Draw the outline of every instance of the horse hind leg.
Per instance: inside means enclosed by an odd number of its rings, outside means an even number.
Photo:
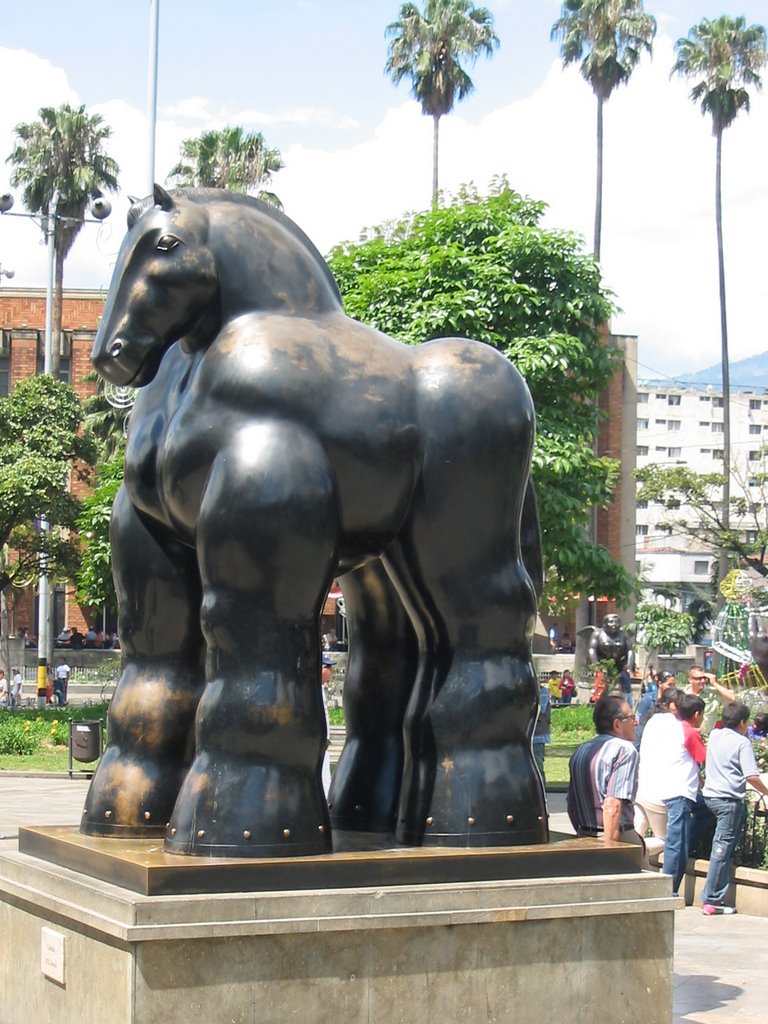
[[[546,795],[532,755],[531,740],[538,704],[538,687],[529,646],[537,609],[534,588],[520,556],[520,525],[532,446],[533,412],[527,387],[509,363],[490,350],[453,341],[425,346],[419,356],[429,367],[431,381],[439,370],[440,388],[423,387],[419,394],[424,466],[411,514],[398,544],[386,553],[387,567],[398,580],[420,634],[421,656],[418,676],[406,717],[406,757],[398,820],[397,840],[409,844],[475,846],[512,845],[547,841]]]
[[[399,596],[381,561],[376,559],[339,580],[344,596],[349,636],[349,657],[344,684],[344,702],[346,741],[334,775],[329,800],[335,847],[346,842],[341,832],[394,834],[404,759],[403,720],[415,677],[418,660],[418,649],[415,633]],[[360,842],[356,837],[351,843],[357,847]]]
[[[199,625],[200,587],[194,551],[157,535],[138,515],[123,488],[115,501],[111,524],[114,572],[119,604],[123,669],[108,714],[108,745],[98,765],[87,796],[80,831],[90,835],[130,837],[162,834],[169,819],[184,775],[191,761],[194,715],[204,682],[202,636]]]

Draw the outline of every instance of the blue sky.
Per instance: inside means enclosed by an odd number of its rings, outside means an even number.
[[[387,0],[218,0],[160,0],[159,114],[156,177],[162,181],[177,155],[180,140],[231,122],[264,132],[268,143],[281,149],[287,166],[273,182],[289,213],[325,251],[370,225],[429,203],[431,128],[403,85],[396,89],[382,72],[386,51],[384,27],[397,16],[398,3]],[[718,361],[719,338],[713,209],[714,147],[708,124],[687,98],[687,85],[669,80],[673,41],[703,16],[743,13],[749,22],[768,20],[766,1],[660,0],[645,6],[660,22],[654,61],[644,61],[627,88],[617,91],[607,105],[603,272],[623,311],[614,318],[614,329],[640,336],[641,375],[699,369]],[[513,186],[549,204],[548,225],[578,231],[590,241],[594,199],[594,97],[575,69],[563,72],[548,33],[561,5],[551,0],[489,0],[502,46],[491,60],[481,60],[471,72],[477,91],[442,122],[441,183],[449,190],[470,179],[483,188],[493,175],[506,172]],[[123,231],[126,195],[144,193],[149,1],[6,4],[0,30],[0,156],[9,151],[14,124],[34,117],[39,106],[68,100],[98,110],[114,130],[114,154],[121,166],[122,197],[104,229],[85,228],[67,265],[66,286],[106,286]],[[725,149],[726,248],[733,358],[768,350],[762,299],[768,217],[768,103],[761,94],[728,134]],[[42,285],[46,268],[37,233],[28,221],[0,222],[0,264],[17,270],[13,285]],[[0,168],[0,191],[8,177]]]

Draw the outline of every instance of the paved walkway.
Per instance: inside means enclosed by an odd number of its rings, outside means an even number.
[[[704,918],[696,906],[676,912],[674,1003],[673,1024],[744,1024],[768,1021],[768,920],[740,915],[724,917]],[[79,821],[88,784],[84,778],[8,777],[0,774],[0,852],[15,848],[19,824],[75,824]],[[550,794],[549,799],[552,829],[563,832],[571,831],[564,809],[564,794]]]

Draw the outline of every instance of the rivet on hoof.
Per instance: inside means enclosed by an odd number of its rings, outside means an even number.
[[[541,822],[545,819],[544,818],[543,816],[538,816],[538,821]]]
[[[107,809],[104,813],[105,820],[106,819],[110,819],[112,815],[112,811]]]
[[[318,830],[320,833],[324,833],[325,829],[324,830],[324,825],[319,825],[318,828]]]
[[[145,811],[144,814],[144,819],[148,821],[151,819],[151,814],[149,811]]]
[[[177,831],[175,827],[170,829],[171,836],[175,836]]]
[[[508,824],[512,825],[514,822],[514,816],[510,814],[506,816],[506,820]]]
[[[430,827],[433,823],[433,818],[434,817],[430,816],[426,818],[426,824]]]
[[[291,830],[287,828],[283,830],[283,837],[287,839],[291,837]]]
[[[355,804],[355,811],[357,812],[361,812],[363,808],[362,809],[362,805],[357,804],[356,806]]]
[[[467,821],[470,826],[474,826],[476,823],[476,819],[473,817],[468,817]]]
[[[198,838],[203,838],[205,835],[205,830],[201,829],[202,830],[198,830],[197,835]]]
[[[252,835],[250,831],[248,830],[244,830],[243,833],[243,838],[246,840],[250,840]]]

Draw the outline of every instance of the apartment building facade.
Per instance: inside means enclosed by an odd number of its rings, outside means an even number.
[[[685,466],[699,473],[723,472],[723,391],[711,387],[701,388],[641,382],[637,390],[636,423],[636,460],[638,469],[653,464],[666,467]],[[659,502],[637,502],[635,527],[637,567],[642,579],[652,585],[678,590],[683,608],[708,587],[716,553],[680,535],[670,534],[661,525],[670,516]],[[740,390],[731,393],[731,494],[745,494],[751,502],[759,499],[755,474],[764,472],[763,446],[768,442],[768,393],[764,389]],[[748,519],[731,524],[744,531],[745,539],[752,540],[753,526]],[[684,510],[674,514],[684,516]]]

